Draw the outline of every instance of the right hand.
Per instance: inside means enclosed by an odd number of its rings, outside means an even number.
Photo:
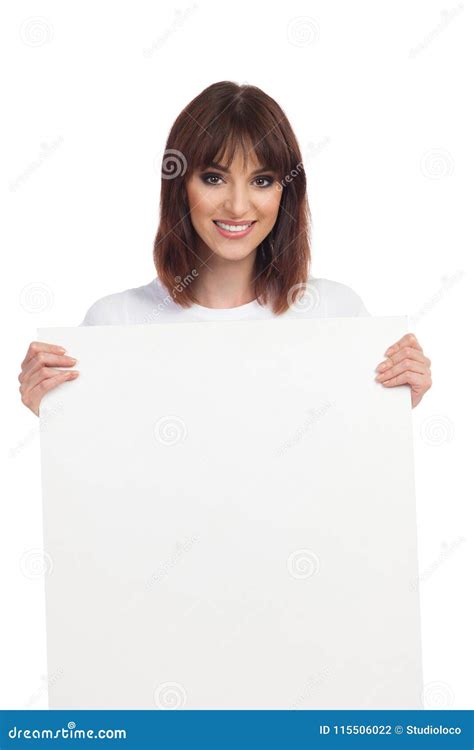
[[[65,348],[56,345],[35,341],[30,344],[25,357],[21,365],[21,371],[18,377],[22,403],[30,409],[35,415],[39,417],[39,406],[43,395],[63,382],[76,378],[80,373],[76,370],[59,370],[54,367],[72,367],[77,360],[65,354]]]

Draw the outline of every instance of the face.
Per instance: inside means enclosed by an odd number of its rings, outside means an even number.
[[[236,152],[234,159],[227,172],[223,165],[210,164],[206,169],[193,172],[187,184],[187,191],[191,221],[199,239],[198,250],[203,253],[205,259],[211,255],[211,251],[223,259],[231,261],[240,260],[255,254],[258,246],[269,233],[276,222],[281,196],[281,191],[276,172],[264,169],[255,159],[253,154],[249,153],[246,172],[244,168],[242,152]]]

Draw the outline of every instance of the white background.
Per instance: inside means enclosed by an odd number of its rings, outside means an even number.
[[[172,123],[184,106],[207,85],[225,79],[257,85],[277,100],[287,114],[299,140],[308,177],[313,226],[312,274],[349,284],[361,297],[372,315],[411,315],[412,329],[432,362],[433,387],[413,413],[414,425],[424,668],[426,708],[471,708],[472,700],[469,659],[473,624],[469,614],[472,552],[471,473],[472,441],[471,342],[465,322],[471,312],[473,128],[472,111],[472,4],[432,2],[244,2],[231,6],[212,0],[165,3],[93,3],[89,0],[79,5],[43,1],[11,6],[0,26],[0,46],[5,82],[2,124],[2,296],[4,325],[2,366],[2,497],[0,527],[2,590],[0,707],[5,708],[46,707],[46,670],[38,420],[20,402],[17,378],[21,361],[37,327],[78,325],[92,302],[106,294],[147,283],[153,278],[152,247],[157,224],[160,183],[158,164]]]

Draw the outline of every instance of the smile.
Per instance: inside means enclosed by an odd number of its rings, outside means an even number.
[[[245,236],[252,230],[253,226],[256,222],[254,221],[250,222],[230,223],[214,220],[212,220],[220,234],[228,238],[235,238]]]

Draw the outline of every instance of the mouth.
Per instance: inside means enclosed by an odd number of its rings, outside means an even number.
[[[227,238],[240,238],[250,233],[256,221],[238,222],[215,220],[212,221],[221,235]]]

